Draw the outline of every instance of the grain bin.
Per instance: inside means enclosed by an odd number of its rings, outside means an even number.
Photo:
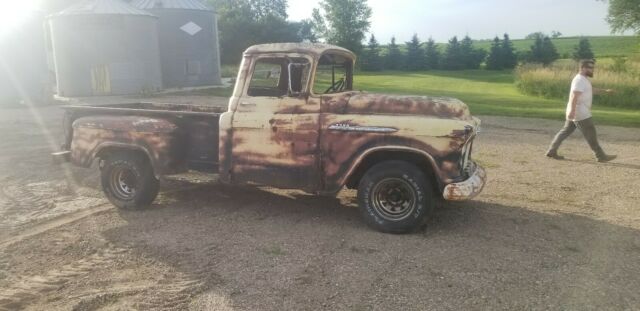
[[[147,12],[135,8],[119,0],[89,0],[83,1],[49,17],[49,23],[56,74],[58,95],[68,97],[76,97],[98,95],[120,95],[150,93],[162,89],[157,28],[157,17]]]
[[[135,0],[130,3],[135,7],[153,14],[159,18],[159,33],[160,53],[163,83],[166,88],[173,88],[215,85],[220,84],[220,66],[218,42],[218,34],[216,16],[213,10],[198,0]]]

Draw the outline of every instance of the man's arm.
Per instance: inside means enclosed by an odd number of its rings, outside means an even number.
[[[578,104],[578,99],[582,94],[582,92],[577,91],[573,91],[571,105],[569,113],[567,116],[568,119],[571,120],[575,119],[576,110],[577,102]]]
[[[615,90],[611,89],[605,89],[595,88],[593,89],[594,95],[606,94],[610,94],[615,93]]]

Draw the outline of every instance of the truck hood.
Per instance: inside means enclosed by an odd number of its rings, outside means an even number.
[[[350,97],[346,109],[346,113],[361,114],[379,114],[402,115],[420,115],[429,116],[437,118],[462,120],[469,121],[473,120],[467,105],[457,99],[445,97],[419,96],[405,96],[367,93],[357,93]]]

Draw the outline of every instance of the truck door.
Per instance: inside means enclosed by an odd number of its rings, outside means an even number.
[[[257,183],[282,188],[290,188],[301,189],[314,192],[319,186],[318,134],[320,103],[314,101],[310,103],[305,95],[307,91],[311,59],[303,55],[273,55],[256,57],[250,70],[244,92],[239,101],[232,122],[233,133],[232,148],[232,177],[234,183]],[[289,91],[289,72],[291,66],[293,75],[291,81],[294,94]]]

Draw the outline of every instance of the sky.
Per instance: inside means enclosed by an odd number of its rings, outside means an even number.
[[[592,0],[534,0],[530,1],[514,0],[369,0],[368,3],[373,12],[370,33],[374,34],[380,43],[388,43],[394,34],[398,42],[409,41],[415,32],[423,42],[431,36],[438,42],[445,42],[455,35],[462,37],[468,35],[473,39],[491,39],[506,32],[514,39],[520,39],[533,32],[540,31],[550,34],[553,30],[561,32],[563,36],[600,35],[611,35],[610,28],[605,20],[608,6],[607,2]],[[289,19],[296,21],[311,17],[313,7],[318,7],[319,0],[289,0]]]

